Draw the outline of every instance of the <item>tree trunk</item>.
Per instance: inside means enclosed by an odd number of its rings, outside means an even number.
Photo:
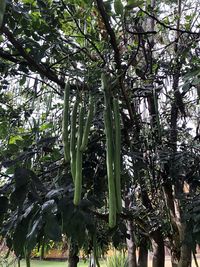
[[[139,251],[138,260],[138,267],[148,267],[148,249],[147,244],[148,246],[147,241],[145,237],[143,238],[142,239],[140,243]]]
[[[152,267],[164,267],[165,265],[165,256],[164,241],[162,236],[159,230],[158,229],[155,233],[154,231],[152,244],[153,246],[153,252]]]
[[[178,261],[179,261],[176,253],[172,251],[171,252],[171,261],[172,267],[177,267],[178,265]]]
[[[178,267],[178,264],[176,260],[172,259],[171,260],[172,267]]]
[[[27,267],[31,267],[30,258],[30,254],[29,254],[25,256],[26,266]]]
[[[191,263],[192,257],[191,259],[192,253],[191,246],[189,242],[188,241],[189,236],[191,235],[191,231],[189,223],[188,222],[186,223],[181,223],[179,227],[179,229],[181,240],[180,255],[180,259],[178,264],[177,267],[191,267]]]
[[[77,254],[78,254],[78,249],[76,245],[71,242],[70,246],[69,247],[68,263],[68,267],[76,267],[78,266],[79,258]]]
[[[134,241],[133,228],[133,223],[131,221],[127,221],[127,233],[128,233],[130,237],[128,240],[128,238],[126,239],[128,254],[128,267],[137,267],[136,254],[136,246]]]
[[[177,266],[178,267],[191,267],[191,249],[188,245],[183,243],[181,247],[181,255],[180,260]]]

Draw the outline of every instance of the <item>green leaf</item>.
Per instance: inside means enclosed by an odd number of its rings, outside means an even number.
[[[7,137],[8,133],[8,122],[6,121],[2,121],[0,124],[0,136],[3,140],[4,139]]]
[[[42,131],[49,129],[51,129],[53,127],[53,123],[45,123],[41,125],[39,130]]]
[[[116,248],[120,245],[121,240],[121,236],[119,232],[120,231],[115,231],[112,237],[113,246]]]
[[[20,206],[22,205],[26,197],[27,193],[27,186],[25,185],[23,186],[22,186],[18,188],[15,189],[12,193],[10,197],[11,204],[15,207]]]
[[[1,196],[0,199],[0,214],[3,213],[5,213],[7,211],[8,207],[8,198],[5,196]]]
[[[15,231],[13,235],[13,246],[16,256],[18,256],[23,255],[25,243],[26,243],[26,237],[28,230],[29,220],[27,218],[20,221],[18,221],[18,223],[16,227]]]
[[[15,136],[11,136],[9,140],[9,144],[16,144],[16,141],[22,141],[23,139],[21,136],[17,135]]]
[[[67,205],[64,207],[66,207],[63,211],[63,231],[74,240],[77,241],[77,242],[80,248],[83,244],[85,239],[85,233],[86,227],[84,213],[72,205]]]
[[[19,167],[15,169],[14,177],[15,181],[16,189],[26,185],[29,183],[30,179],[30,171],[28,169],[21,167]]]
[[[114,3],[114,8],[117,15],[121,15],[122,17],[123,13],[123,5],[121,1],[122,0],[115,0]]]
[[[44,213],[48,213],[48,214],[56,212],[57,208],[56,204],[54,200],[49,200],[45,202],[42,206],[42,212]]]
[[[45,233],[50,240],[56,241],[60,241],[61,239],[61,230],[58,222],[56,216],[52,215],[48,216],[47,215],[45,227],[44,229]]]
[[[128,2],[126,6],[127,9],[131,9],[137,7],[138,7],[144,4],[144,0],[128,0]]]
[[[37,238],[44,223],[43,220],[42,216],[39,216],[39,217],[35,219],[32,223],[29,224],[29,229],[26,239],[27,243],[26,241],[26,247],[29,252],[33,251],[32,250],[35,246],[37,242]]]
[[[71,235],[72,239],[77,241],[79,245],[79,247],[82,247],[83,244],[85,239],[85,229],[86,231],[85,224],[85,220],[83,214],[79,211],[77,210],[74,214],[72,218],[71,219],[70,223],[68,225],[69,229],[68,233]]]
[[[199,233],[200,233],[200,223],[198,223],[200,222],[196,223],[193,229],[193,233],[196,233],[194,234]]]
[[[59,206],[61,207],[59,207],[61,210],[62,215],[63,227],[64,231],[68,232],[66,231],[68,231],[68,226],[70,223],[70,221],[74,213],[74,205],[70,204],[68,205],[64,205],[64,203],[60,203]]]

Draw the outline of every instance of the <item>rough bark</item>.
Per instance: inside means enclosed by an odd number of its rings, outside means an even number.
[[[152,246],[153,244],[153,252],[152,267],[164,267],[165,265],[165,255],[164,242],[162,234],[158,230],[154,232],[153,237]]]
[[[147,240],[144,236],[144,239],[143,237],[140,243],[138,258],[138,267],[148,267],[148,247]]]
[[[188,238],[190,234],[190,228],[189,223],[181,223],[179,227],[179,231],[181,240],[180,254],[180,258],[177,267],[191,267],[191,263],[192,257],[191,259],[192,253],[191,246],[189,242],[188,244]]]
[[[128,238],[126,239],[128,254],[128,267],[137,267],[136,251],[136,247],[134,239],[133,230],[133,223],[131,221],[127,221],[127,233],[128,233],[130,237],[128,240]]]
[[[182,244],[181,249],[181,256],[178,264],[177,267],[191,267],[191,250],[190,246],[189,246],[186,244]]]
[[[173,253],[171,256],[171,261],[172,267],[177,267],[178,265],[178,263],[176,257],[175,258]]]

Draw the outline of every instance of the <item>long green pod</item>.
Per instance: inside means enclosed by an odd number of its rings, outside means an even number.
[[[121,213],[122,209],[121,190],[121,136],[120,117],[119,104],[118,99],[115,98],[113,101],[114,122],[115,128],[115,134],[114,161],[114,169],[115,179],[116,195],[116,199],[117,213]]]
[[[63,114],[62,131],[62,136],[64,152],[64,158],[66,162],[69,162],[70,160],[70,153],[69,136],[69,129],[68,131],[69,123],[69,98],[70,86],[68,82],[65,86],[64,95],[64,107]]]
[[[105,129],[106,139],[106,161],[107,171],[108,181],[109,201],[109,227],[111,228],[115,227],[116,223],[116,196],[115,185],[113,167],[113,148],[112,131],[112,127],[110,117],[110,115],[107,109],[105,109],[104,116]]]
[[[89,135],[90,127],[91,129],[91,124],[93,119],[94,111],[94,100],[92,96],[90,94],[89,103],[89,107],[86,123],[83,134],[82,144],[80,149],[81,151],[85,151],[87,147]]]
[[[83,131],[84,113],[84,108],[81,104],[79,115],[79,124],[77,141],[76,158],[76,171],[74,189],[74,205],[79,205],[81,199],[82,185],[82,152],[80,149],[82,143]]]
[[[70,152],[71,168],[71,172],[73,180],[75,183],[76,167],[76,133],[77,117],[77,113],[78,107],[80,100],[79,95],[77,95],[77,97],[73,107],[71,118],[71,124],[70,141]]]
[[[6,1],[4,0],[0,0],[0,29],[2,27],[3,21],[4,16],[6,7]]]
[[[105,130],[106,138],[106,164],[107,168],[109,199],[109,227],[111,228],[115,227],[116,223],[116,194],[115,183],[113,166],[114,162],[114,154],[113,156],[114,151],[113,142],[112,121],[111,97],[110,95],[109,88],[109,84],[107,76],[104,74],[102,74],[102,86],[104,93],[105,104],[104,117]]]

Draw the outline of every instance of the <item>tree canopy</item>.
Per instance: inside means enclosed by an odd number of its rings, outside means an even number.
[[[112,242],[117,247],[134,237],[133,243],[138,247],[143,247],[143,239],[147,248],[151,243],[155,254],[153,267],[164,267],[164,245],[170,249],[174,267],[189,267],[191,256],[200,240],[199,199],[200,174],[199,165],[199,142],[200,52],[199,41],[200,33],[199,0],[106,0],[67,0],[24,0],[6,1],[0,0],[0,7],[0,150],[1,168],[0,193],[1,236],[6,239],[7,245],[19,257],[28,257],[33,249],[44,240],[61,241],[63,234],[70,240],[72,249],[76,255],[78,250],[84,247],[86,253],[90,253],[97,246],[103,250]],[[137,266],[130,263],[129,267]]]

